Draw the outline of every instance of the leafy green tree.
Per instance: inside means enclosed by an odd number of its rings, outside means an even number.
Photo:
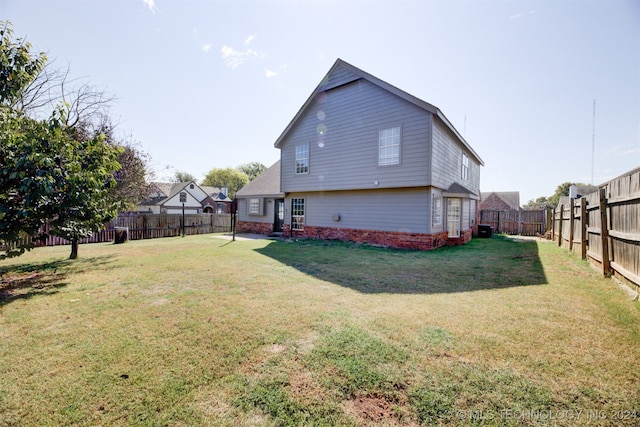
[[[139,148],[138,144],[134,142],[131,136],[126,139],[120,139],[116,138],[113,126],[108,117],[104,117],[97,127],[82,131],[81,134],[86,134],[88,138],[94,138],[103,135],[106,143],[118,149],[117,163],[121,166],[112,174],[116,184],[109,188],[109,197],[118,202],[120,212],[134,210],[139,203],[148,197],[150,188],[147,181],[149,173],[149,166],[150,156]]]
[[[7,21],[0,21],[0,105],[13,109],[15,105],[21,98],[22,94],[29,84],[33,81],[43,68],[46,62],[46,55],[42,53],[32,57],[30,43],[19,38],[14,41],[12,25]]]
[[[68,123],[69,106],[56,108],[48,120],[36,120],[25,115],[23,110],[16,108],[16,102],[41,69],[45,59],[43,55],[31,57],[29,44],[21,40],[13,41],[11,27],[7,22],[0,33],[0,242],[5,252],[0,258],[19,255],[32,248],[44,224],[49,223],[53,232],[72,241],[71,259],[77,257],[78,239],[103,226],[103,222],[116,215],[118,203],[108,192],[115,182],[113,175],[120,167],[116,159],[122,150],[106,143],[104,135],[89,137],[85,134],[87,128],[82,126],[71,127]],[[21,241],[16,247],[12,247],[12,242]]]
[[[228,197],[233,198],[236,192],[247,184],[250,181],[245,173],[233,168],[215,168],[210,170],[203,180],[202,184],[207,186],[220,187],[218,188],[227,187],[229,192]]]
[[[565,182],[557,187],[553,195],[546,197],[540,197],[534,200],[530,200],[527,204],[527,206],[542,209],[552,209],[556,208],[559,203],[561,197],[569,195],[569,190],[572,185],[581,186],[586,185],[582,183],[577,183]]]
[[[173,178],[172,182],[177,183],[185,182],[196,181],[195,177],[189,173],[188,172],[176,171]]]
[[[103,227],[103,223],[117,215],[119,204],[108,192],[115,183],[112,175],[119,167],[117,160],[120,150],[104,142],[104,136],[80,142],[71,137],[60,119],[64,112],[59,112],[47,121],[36,121],[23,116],[14,117],[10,114],[0,115],[0,155],[3,160],[0,166],[0,241],[9,242],[24,240],[22,244],[14,248],[8,248],[0,258],[19,255],[34,247],[36,239],[45,237],[38,233],[45,224],[49,223],[52,233],[68,239],[72,244],[71,258],[76,258],[78,253],[78,240]]]
[[[32,45],[21,39],[12,40],[12,28],[10,24],[0,22],[0,27],[2,54],[0,58],[0,83],[2,105],[35,119],[51,116],[52,112],[56,113],[59,120],[63,120],[62,125],[74,130],[70,134],[78,141],[89,140],[101,134],[105,134],[106,142],[121,150],[118,159],[120,167],[114,174],[116,185],[110,189],[110,196],[116,198],[121,204],[121,210],[131,210],[147,196],[147,182],[149,156],[138,148],[131,140],[117,138],[114,131],[115,127],[108,116],[110,104],[115,98],[96,88],[81,79],[69,79],[70,71],[54,68],[44,55],[32,56],[29,52]],[[57,114],[63,104],[64,114]]]
[[[559,185],[553,195],[548,198],[548,201],[551,207],[554,208],[558,205],[561,197],[569,195],[570,186],[574,185],[581,186],[586,185],[582,183],[576,183],[566,182]]]
[[[246,174],[248,178],[249,182],[252,181],[259,175],[267,169],[267,167],[261,163],[257,162],[250,162],[237,167],[238,170]]]
[[[530,200],[527,204],[528,207],[536,209],[550,209],[554,208],[550,204],[547,197],[541,196],[543,197],[539,197],[534,200]]]
[[[34,247],[35,243],[33,239],[41,237],[38,233],[47,220],[56,216],[59,202],[66,185],[66,174],[63,166],[65,153],[70,150],[68,139],[54,118],[47,122],[34,120],[18,115],[7,109],[1,109],[0,117],[0,242],[13,242],[21,240],[21,244],[14,248],[7,248],[5,254],[0,255],[0,259],[9,256],[17,256]]]
[[[122,150],[106,143],[104,136],[100,135],[92,139],[84,141],[70,141],[71,150],[64,165],[66,176],[65,187],[59,202],[56,216],[50,221],[51,233],[63,237],[71,242],[71,250],[70,259],[77,259],[79,242],[81,238],[90,236],[104,227],[104,223],[116,217],[121,207],[121,202],[110,193],[110,189],[116,187],[116,181],[113,176],[114,172],[121,169],[117,159]]]

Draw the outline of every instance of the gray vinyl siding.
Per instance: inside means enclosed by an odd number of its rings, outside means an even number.
[[[439,120],[435,120],[433,126],[433,147],[432,180],[433,185],[446,190],[454,183],[458,183],[479,196],[480,165],[470,153],[466,151],[462,144],[456,142],[456,139],[449,129],[443,124]],[[469,177],[467,181],[461,179],[462,157],[463,151],[469,158]]]
[[[410,187],[430,185],[430,151],[432,114],[417,106],[361,78],[320,93],[295,124],[281,145],[281,191],[286,193],[304,191]],[[378,166],[378,131],[391,127],[401,127],[400,165]],[[295,146],[309,144],[309,174],[295,174]],[[331,82],[350,80],[346,77],[341,80],[336,77]]]
[[[430,233],[431,215],[431,194],[429,188],[417,188],[415,189],[346,191],[302,193],[293,193],[288,195],[285,204],[285,220],[286,224],[291,224],[291,198],[305,197],[305,225],[311,226],[415,233]],[[340,221],[333,220],[336,214],[340,216]]]
[[[273,198],[268,198],[257,196],[256,197],[238,198],[238,220],[244,222],[270,223],[274,223],[274,208],[275,204]],[[249,209],[248,205],[251,198],[260,198],[263,204],[263,215],[249,215],[248,211]]]
[[[326,80],[322,82],[322,83],[318,89],[324,91],[352,82],[361,78],[358,74],[350,70],[346,67],[337,67],[334,72],[327,76]]]

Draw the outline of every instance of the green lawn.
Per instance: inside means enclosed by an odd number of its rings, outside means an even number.
[[[400,251],[337,242],[256,240],[234,242],[206,235],[111,244],[81,245],[79,260],[67,261],[69,247],[40,248],[15,259],[0,261],[0,426],[92,425],[119,426],[277,426],[556,425],[639,425],[640,417],[640,304],[578,259],[548,241],[513,241],[503,236],[474,240],[468,245],[428,252]]]

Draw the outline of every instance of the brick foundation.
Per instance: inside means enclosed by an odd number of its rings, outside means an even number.
[[[460,234],[460,237],[456,238],[448,238],[446,244],[450,246],[456,245],[460,245],[465,244],[472,240],[473,230],[471,229],[467,229],[469,230],[462,230]]]
[[[432,234],[410,233],[353,229],[324,227],[306,226],[303,231],[290,230],[290,225],[285,224],[284,235],[288,237],[314,238],[325,240],[340,240],[377,245],[394,248],[420,250],[432,250],[446,245],[467,243],[471,238],[471,229],[464,233],[457,239],[448,239],[447,232]]]
[[[236,224],[236,232],[241,233],[248,233],[261,234],[269,236],[273,234],[273,224],[269,223],[251,222],[238,221]]]
[[[284,224],[283,236],[289,237],[312,238],[324,240],[339,240],[355,242],[394,248],[420,250],[432,250],[447,245],[459,245],[468,243],[472,238],[473,230],[462,230],[459,238],[449,238],[447,231],[434,234],[409,233],[341,228],[306,226],[304,230],[291,230],[289,224]],[[267,223],[237,221],[236,226],[236,232],[261,234],[269,236],[273,235],[273,224]]]

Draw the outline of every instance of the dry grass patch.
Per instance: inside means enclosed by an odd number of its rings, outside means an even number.
[[[429,252],[398,251],[337,242],[256,240],[231,242],[204,236],[81,246],[81,259],[67,262],[68,248],[42,248],[0,265],[0,426],[78,425],[326,426],[469,425],[636,425],[640,414],[640,371],[636,368],[640,346],[640,305],[576,258],[546,241],[515,242],[503,237],[474,240],[468,245]],[[514,411],[531,414],[535,410],[555,414],[584,412],[580,419],[513,418]],[[602,410],[606,418],[587,417]]]

